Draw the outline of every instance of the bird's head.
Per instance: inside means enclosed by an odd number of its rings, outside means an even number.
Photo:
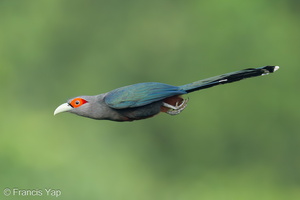
[[[96,119],[105,119],[109,118],[110,113],[111,109],[109,109],[107,105],[103,101],[105,94],[98,94],[100,95],[90,96],[80,96],[70,99],[65,103],[57,107],[55,111],[54,110],[54,115],[64,112],[68,112],[76,114],[80,116]]]
[[[62,104],[56,108],[55,112],[54,110],[54,115],[64,112],[69,112],[74,113],[80,115],[84,115],[89,109],[89,101],[90,97],[88,96],[80,96],[71,99],[67,101],[67,103]]]

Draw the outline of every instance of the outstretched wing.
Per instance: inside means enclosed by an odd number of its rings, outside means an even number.
[[[154,102],[159,101],[171,96],[178,95],[186,94],[186,92],[178,87],[177,86],[173,86],[166,84],[154,82],[147,82],[145,83],[140,83],[119,88],[112,91],[107,94],[104,99],[105,103],[110,107],[117,109],[131,108],[136,107],[143,106]]]

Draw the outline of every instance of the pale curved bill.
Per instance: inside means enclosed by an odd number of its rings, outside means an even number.
[[[65,103],[61,105],[56,108],[54,112],[54,115],[64,112],[69,111],[74,108],[67,103]]]

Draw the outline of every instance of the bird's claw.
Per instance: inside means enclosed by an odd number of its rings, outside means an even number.
[[[176,102],[175,106],[171,105],[167,103],[163,102],[163,106],[171,109],[169,110],[165,113],[172,115],[176,115],[183,111],[186,107],[189,100],[190,99],[185,99],[180,103],[182,104],[178,105],[179,103],[180,102]]]

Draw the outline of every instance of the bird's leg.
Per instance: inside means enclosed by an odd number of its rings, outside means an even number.
[[[167,103],[163,102],[163,106],[171,109],[169,110],[165,113],[172,115],[176,115],[178,114],[186,108],[187,104],[187,103],[189,99],[183,99],[183,100],[180,105],[177,104],[179,104],[178,100],[175,105],[176,106],[171,105]]]

